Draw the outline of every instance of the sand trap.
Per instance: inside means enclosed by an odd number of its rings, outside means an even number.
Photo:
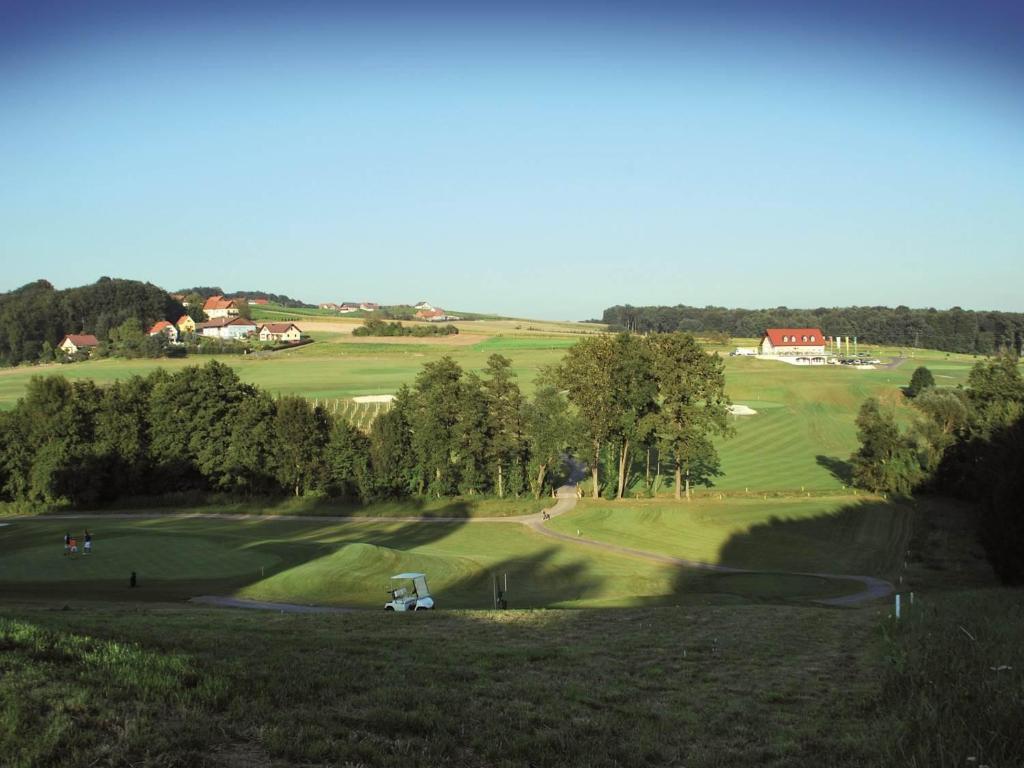
[[[757,411],[743,404],[732,404],[728,409],[730,413],[735,416],[745,416],[756,415]]]
[[[858,366],[850,366],[860,370],[875,370],[877,366],[868,364],[863,364]]]
[[[3,522],[5,523],[0,523],[0,527],[10,526],[9,525],[11,524]]]
[[[395,399],[395,395],[391,394],[387,394],[383,395],[379,395],[361,396],[353,397],[352,400],[357,403],[392,403]]]

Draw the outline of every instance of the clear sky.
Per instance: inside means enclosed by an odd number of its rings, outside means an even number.
[[[197,284],[285,293],[309,301],[431,302],[448,308],[557,319],[595,318],[615,303],[798,307],[873,304],[1024,310],[1024,6],[1017,2],[787,2],[514,4],[177,2],[0,2],[0,291],[43,277],[63,288],[109,275],[149,280],[171,290]]]

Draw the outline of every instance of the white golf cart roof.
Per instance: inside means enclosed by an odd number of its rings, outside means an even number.
[[[425,577],[426,573],[414,572],[408,572],[395,575],[389,578],[393,580],[400,579],[414,579],[418,578]]]

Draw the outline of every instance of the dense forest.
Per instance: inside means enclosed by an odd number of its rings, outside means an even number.
[[[658,306],[635,307],[627,305],[610,307],[604,311],[602,321],[615,329],[644,333],[681,331],[695,333],[718,332],[741,338],[760,337],[766,327],[819,327],[825,336],[851,336],[868,343],[936,349],[944,351],[987,355],[1010,349],[1019,355],[1024,344],[1024,313],[964,310],[958,307],[947,310],[876,307],[852,307],[801,309],[781,307],[766,309],[731,309],[722,307]]]
[[[857,419],[860,446],[850,460],[852,482],[873,491],[907,495],[914,491],[938,492],[976,504],[978,535],[997,573],[1009,583],[1024,583],[1024,386],[1017,358],[1008,354],[976,363],[970,374],[967,388],[939,388],[926,368],[917,369],[904,393],[911,398],[917,412],[908,429],[901,429],[892,410],[883,408],[876,398],[865,400]]]
[[[152,284],[129,280],[101,277],[95,284],[57,291],[48,281],[41,280],[0,295],[0,365],[10,365],[52,357],[52,350],[66,334],[89,333],[101,339],[108,339],[111,331],[129,321],[147,329],[157,320],[166,319],[172,322],[184,314],[184,308],[162,289]]]
[[[240,380],[232,368],[216,361],[170,373],[163,369],[103,387],[85,379],[71,382],[61,376],[35,377],[13,411],[0,413],[0,500],[32,503],[90,505],[123,497],[193,491],[253,495],[289,495],[370,500],[410,496],[429,497],[482,494],[539,496],[562,481],[564,457],[578,449],[594,463],[594,493],[619,496],[634,483],[646,449],[660,447],[678,483],[705,482],[718,464],[708,434],[727,431],[721,359],[705,354],[691,335],[668,334],[653,341],[624,333],[583,340],[560,367],[542,373],[533,398],[524,397],[507,357],[491,355],[481,376],[464,370],[449,356],[423,366],[411,387],[401,388],[390,410],[374,419],[367,435],[303,397],[276,397]]]
[[[188,296],[194,294],[204,298],[217,295],[221,295],[231,299],[244,299],[250,301],[254,299],[265,299],[270,302],[289,308],[315,308],[315,306],[287,296],[258,290],[226,292],[218,286],[196,286],[174,292],[179,295]]]

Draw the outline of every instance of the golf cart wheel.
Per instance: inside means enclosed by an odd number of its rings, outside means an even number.
[[[385,607],[385,611],[389,611],[394,612],[394,607],[390,605],[386,606]]]

